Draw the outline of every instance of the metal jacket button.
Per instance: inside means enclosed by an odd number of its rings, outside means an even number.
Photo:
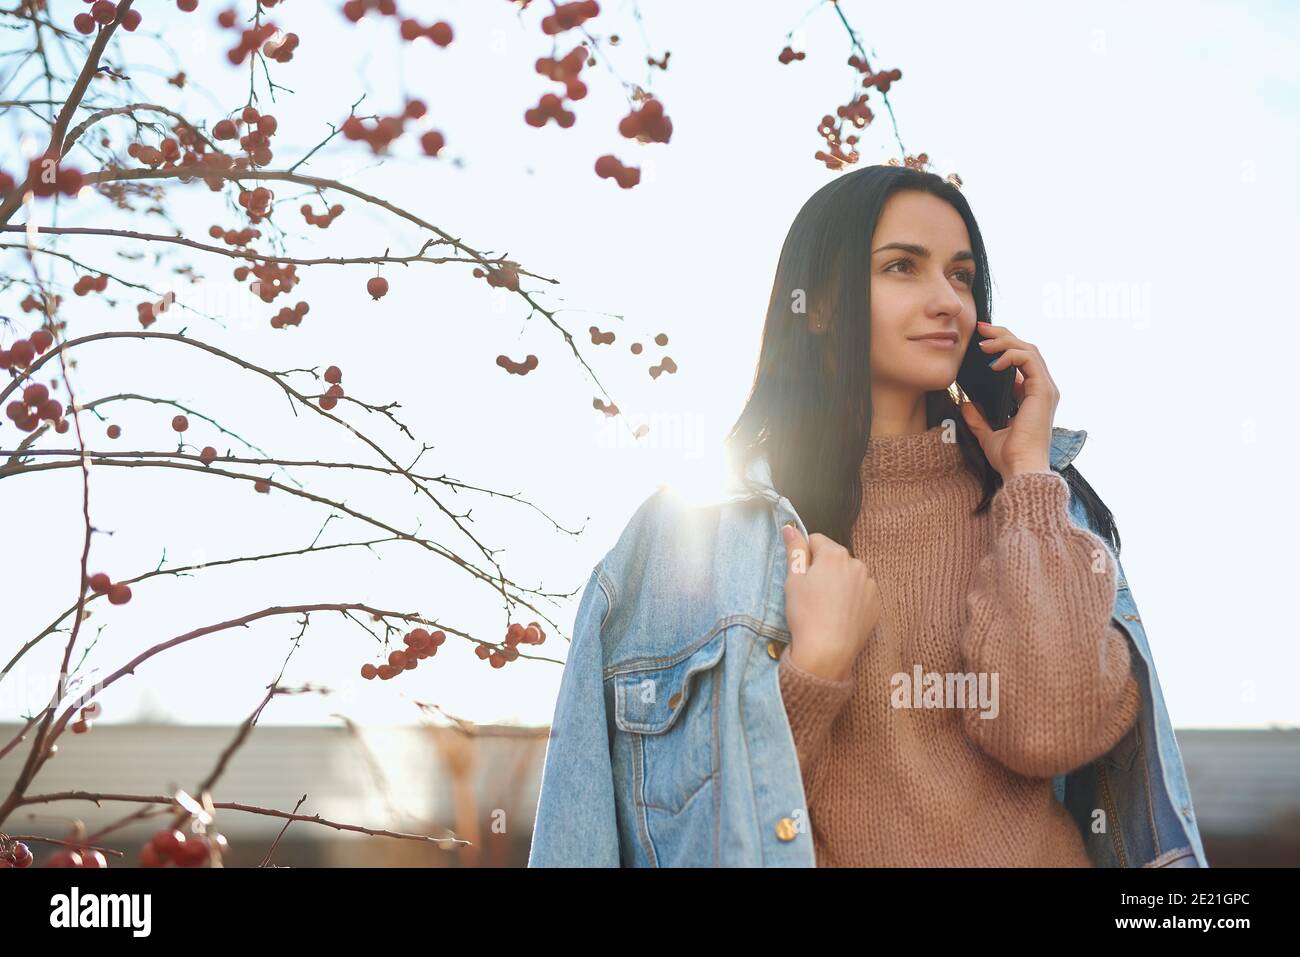
[[[789,841],[795,839],[798,833],[795,822],[790,817],[786,817],[778,821],[776,827],[776,834],[779,839],[783,841]]]
[[[774,639],[770,639],[767,643],[767,652],[770,658],[778,661],[782,652],[782,643]]]

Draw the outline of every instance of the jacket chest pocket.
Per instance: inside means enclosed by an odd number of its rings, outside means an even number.
[[[614,720],[628,754],[632,771],[632,785],[638,804],[675,814],[682,810],[713,777],[718,769],[720,744],[718,724],[725,633],[720,631],[703,645],[666,664],[663,659],[655,659],[642,668],[631,662],[627,671],[614,675]]]

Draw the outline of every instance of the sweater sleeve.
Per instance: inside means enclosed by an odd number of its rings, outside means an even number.
[[[810,789],[813,773],[828,738],[830,728],[852,691],[854,684],[852,676],[836,683],[797,667],[790,659],[790,652],[787,646],[779,659],[778,672],[781,695],[794,739],[801,772],[806,790]]]
[[[984,751],[1023,777],[1047,778],[1076,769],[1110,750],[1134,724],[1141,703],[1127,636],[1112,620],[1117,580],[1117,564],[1101,537],[1072,523],[1068,511],[1068,484],[1057,472],[1019,473],[1005,482],[991,503],[994,531],[992,548],[976,568],[967,599],[968,620],[961,638],[962,658],[968,671],[989,674],[997,707],[984,712],[971,708],[962,713],[966,734]]]

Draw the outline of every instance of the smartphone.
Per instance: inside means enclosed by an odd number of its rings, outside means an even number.
[[[957,382],[964,393],[977,405],[993,430],[1003,429],[1018,409],[1013,394],[1016,366],[1010,366],[1000,371],[991,370],[988,364],[1003,353],[989,353],[980,349],[978,343],[987,337],[981,335],[977,329],[972,336],[958,373]]]

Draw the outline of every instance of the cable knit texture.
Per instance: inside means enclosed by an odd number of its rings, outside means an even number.
[[[1133,725],[1141,703],[1127,636],[1112,620],[1118,567],[1100,538],[1069,520],[1067,482],[1056,472],[1022,473],[1003,483],[985,514],[971,515],[981,496],[980,480],[966,465],[956,442],[944,442],[942,425],[922,433],[872,437],[861,466],[865,500],[849,546],[879,583],[882,617],[845,681],[830,682],[794,666],[786,650],[779,663],[779,683],[800,761],[817,866],[1092,866],[1075,823],[1053,794],[1051,778],[1107,753]]]

